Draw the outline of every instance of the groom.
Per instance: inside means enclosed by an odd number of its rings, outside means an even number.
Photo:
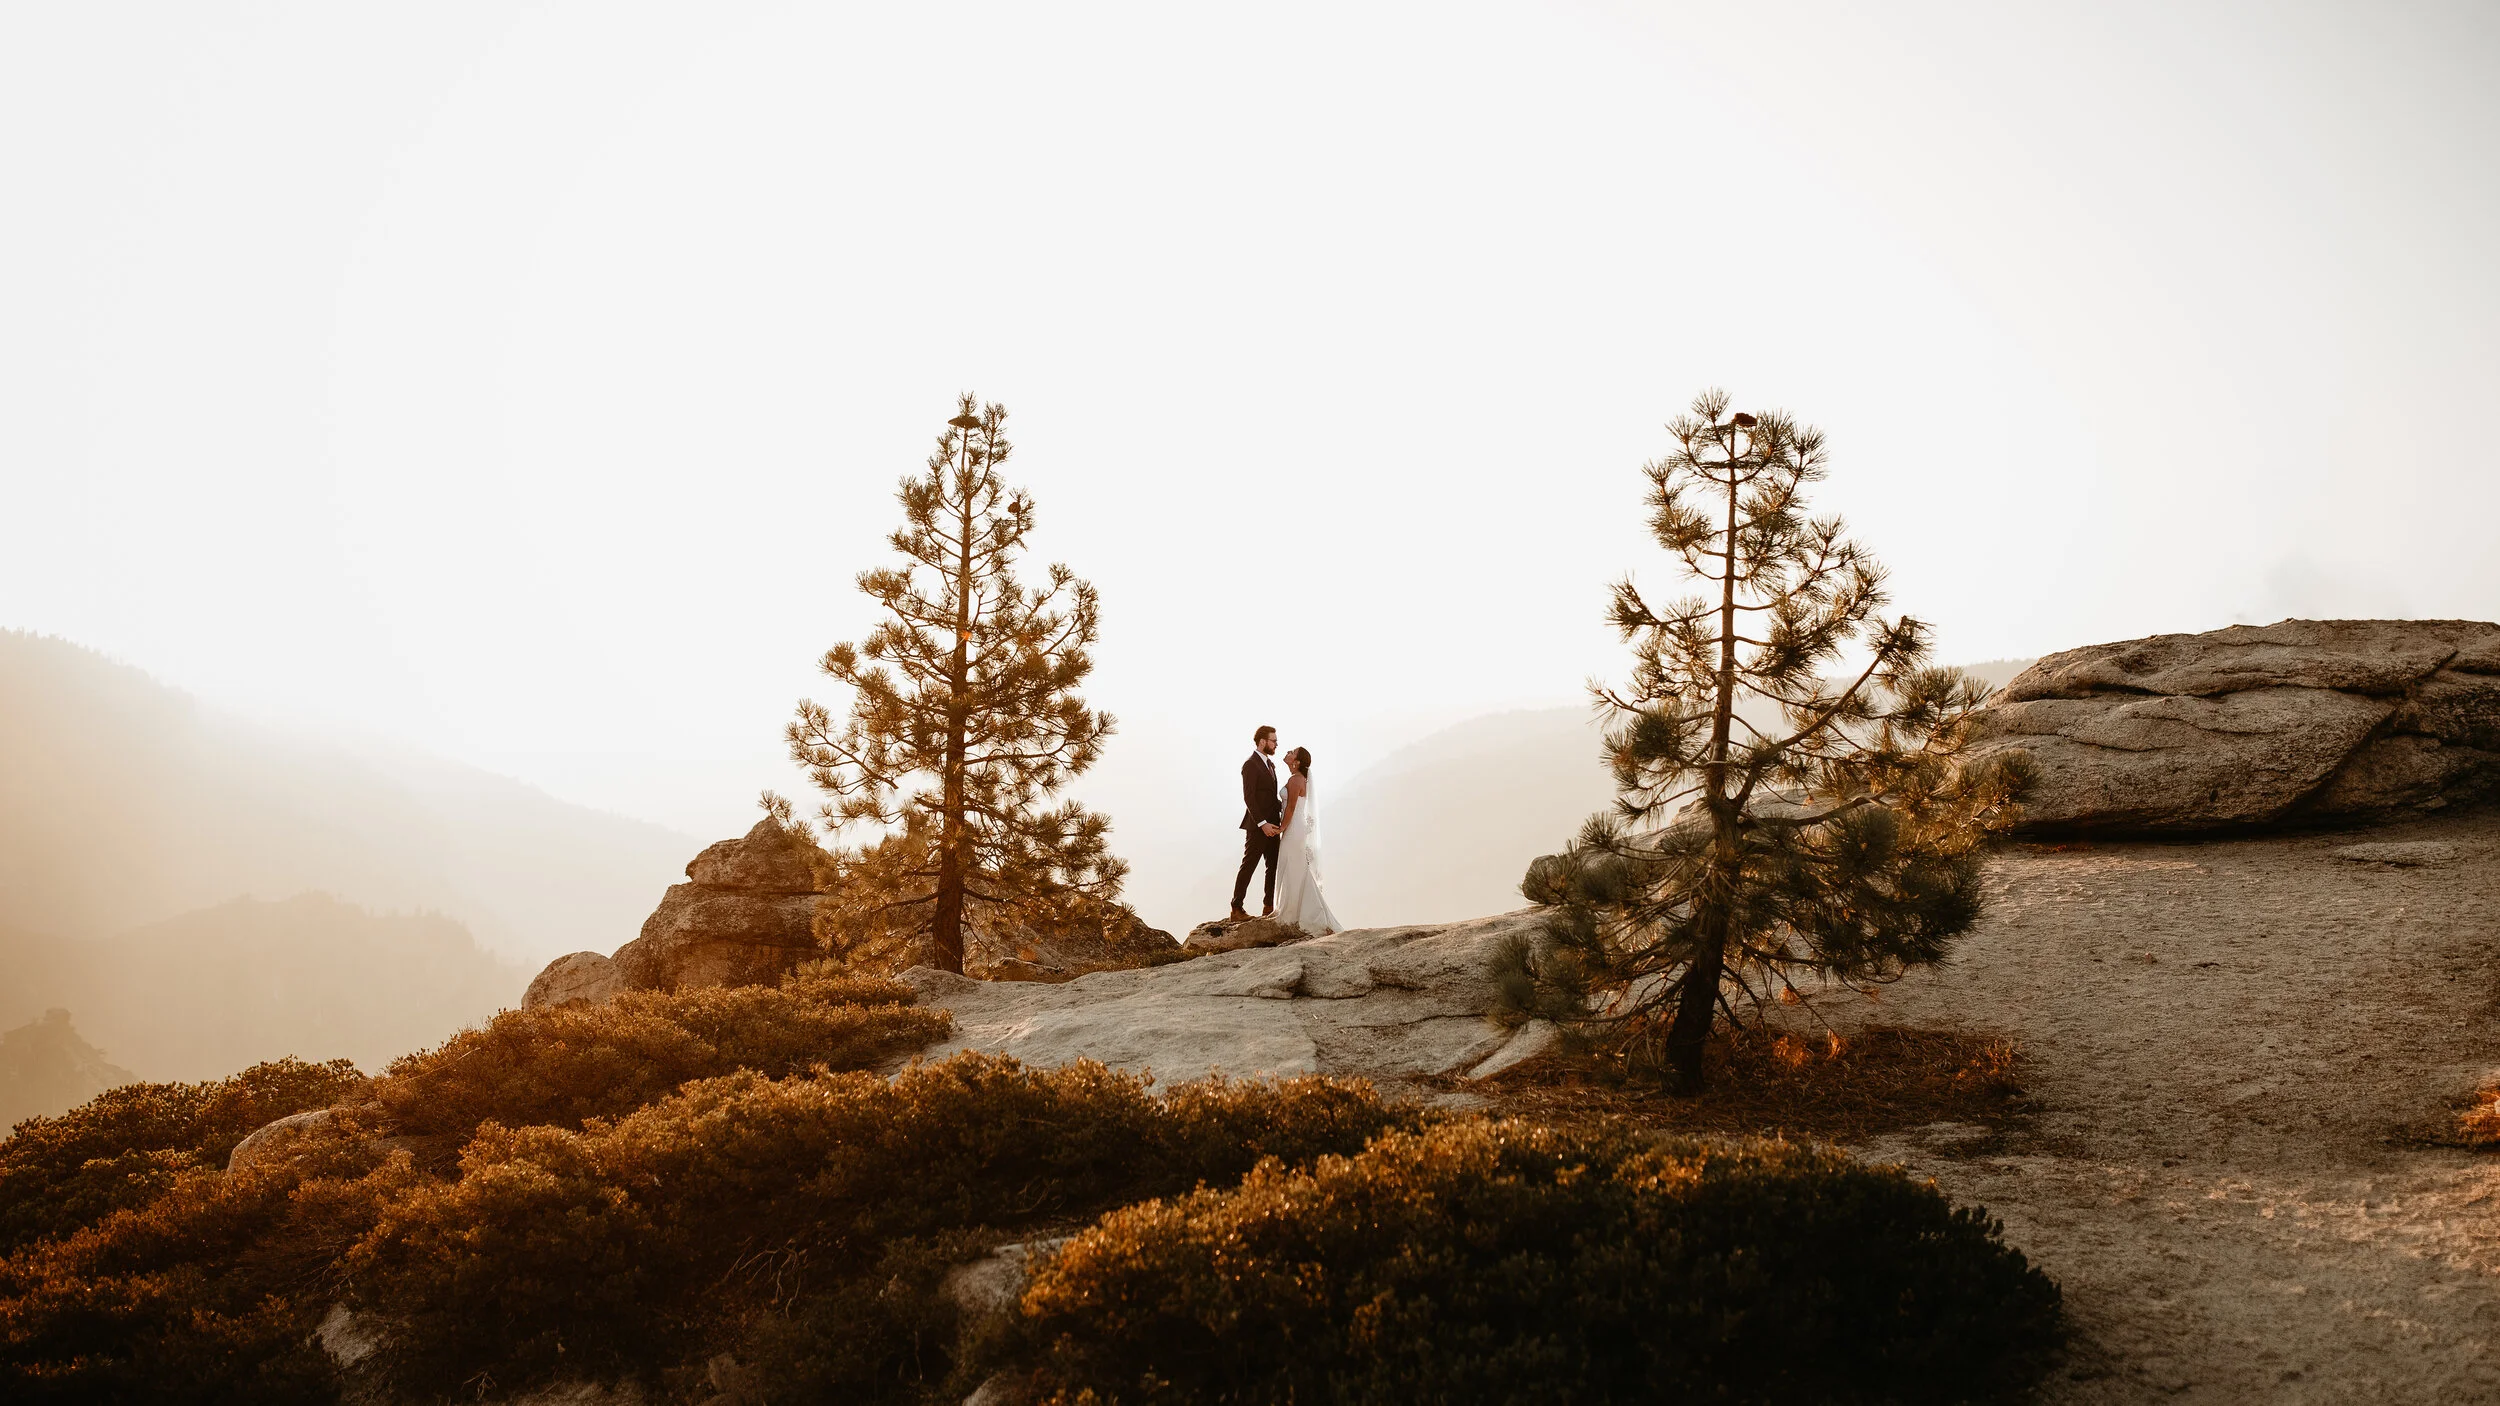
[[[1241,769],[1245,811],[1240,827],[1245,833],[1244,854],[1233,891],[1227,921],[1245,920],[1248,916],[1243,906],[1252,874],[1263,860],[1266,866],[1262,917],[1274,913],[1276,869],[1280,846],[1282,807],[1273,755],[1277,745],[1275,728],[1261,725],[1254,734],[1254,750]]]

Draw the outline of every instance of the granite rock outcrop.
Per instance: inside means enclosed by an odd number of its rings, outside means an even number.
[[[2386,821],[2500,797],[2500,624],[2469,621],[2287,621],[2085,647],[2045,657],[2009,683],[1976,721],[1972,757],[2016,749],[2030,754],[2039,775],[2019,829],[2028,835],[2194,835],[2286,825],[2351,825]]]
[[[686,868],[688,882],[670,887],[635,939],[619,949],[612,958],[620,988],[674,991],[706,987],[772,983],[799,964],[821,954],[814,923],[819,902],[811,842],[767,816],[741,838],[707,846]]]
[[[1344,1074],[1383,1080],[1471,1073],[1523,1038],[1542,1048],[1551,1031],[1508,1029],[1494,1021],[1493,955],[1503,944],[1532,936],[1543,915],[1531,910],[1453,924],[1346,931],[1275,947],[1245,948],[1152,968],[1097,972],[1060,984],[982,982],[918,966],[899,975],[928,1003],[954,1013],[954,1031],[921,1055],[935,1059],[967,1048],[1000,1052],[1040,1066],[1090,1058],[1119,1069],[1151,1072],[1165,1087],[1220,1071],[1238,1077]]]
[[[842,902],[831,861],[807,836],[767,816],[743,837],[711,844],[686,865],[686,882],[670,886],[636,938],[609,956],[582,951],[556,958],[529,984],[524,1009],[581,1000],[599,1004],[622,990],[671,990],[772,983],[803,962],[828,957],[860,975],[890,975],[932,959],[926,933],[892,926],[888,915],[864,916]],[[965,914],[964,970],[979,980],[1060,982],[1096,971],[1149,966],[1183,954],[1168,932],[1149,926],[1126,904],[1080,897],[1047,914],[974,903]]]

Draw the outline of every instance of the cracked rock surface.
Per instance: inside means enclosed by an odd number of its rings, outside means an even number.
[[[1342,1074],[1385,1080],[1468,1072],[1500,1052],[1515,1036],[1489,1019],[1494,997],[1487,971],[1497,945],[1532,928],[1538,915],[1524,911],[1444,925],[1346,931],[1282,946],[1221,953],[1163,967],[1099,972],[1059,984],[980,982],[919,966],[900,975],[929,1004],[952,1011],[954,1034],[923,1052],[930,1059],[973,1048],[1007,1054],[1033,1064],[1055,1065],[1086,1057],[1120,1069],[1152,1072],[1165,1087],[1220,1071],[1237,1077]]]
[[[2045,657],[2012,681],[1978,720],[1974,756],[2016,749],[2030,753],[2040,774],[2022,825],[2029,834],[2202,834],[2289,824],[2375,823],[2421,815],[2455,804],[2500,799],[2500,624],[2469,621],[2286,621],[2263,627],[2244,626],[2086,647]]]

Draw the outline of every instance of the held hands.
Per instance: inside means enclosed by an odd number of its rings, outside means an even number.
[[[1275,824],[1271,822],[1262,822],[1260,826],[1262,833],[1272,837],[1281,835],[1281,829]]]

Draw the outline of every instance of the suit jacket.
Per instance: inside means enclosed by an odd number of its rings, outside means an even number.
[[[1239,828],[1246,831],[1255,829],[1260,823],[1281,823],[1283,806],[1274,765],[1264,754],[1254,752],[1243,764],[1242,777],[1245,813]]]

